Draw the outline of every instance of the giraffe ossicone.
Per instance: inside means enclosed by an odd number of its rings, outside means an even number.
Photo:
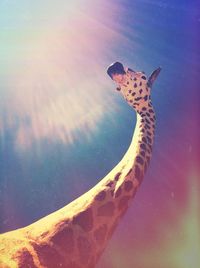
[[[119,221],[126,211],[128,207],[143,179],[151,158],[155,127],[155,122],[156,118],[151,98],[151,88],[161,69],[159,68],[152,73],[149,80],[143,72],[134,72],[128,68],[127,75],[127,79],[124,85],[119,89],[130,106],[136,111],[137,119],[133,137],[129,148],[120,162],[95,186],[90,190],[69,204],[49,215],[26,227],[9,232],[0,235],[0,268],[31,267],[54,268],[58,267],[71,268],[94,268],[99,259],[114,231]]]

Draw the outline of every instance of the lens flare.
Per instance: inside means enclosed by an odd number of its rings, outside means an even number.
[[[36,15],[35,21],[36,23],[33,28],[33,17],[27,16],[20,17],[21,21],[15,31],[9,31],[6,27],[3,29],[4,35],[4,41],[11,39],[15,42],[14,51],[12,47],[6,47],[6,41],[3,46],[8,57],[3,59],[8,66],[13,58],[12,69],[8,71],[9,78],[5,87],[7,86],[6,99],[3,103],[2,109],[4,116],[0,123],[1,127],[1,136],[3,140],[5,129],[11,129],[12,133],[15,137],[15,143],[18,147],[25,148],[33,143],[33,141],[40,141],[45,139],[67,143],[71,143],[77,138],[76,131],[80,131],[88,138],[92,132],[98,130],[98,124],[106,114],[110,114],[117,109],[111,90],[108,89],[108,83],[109,79],[106,73],[106,68],[113,54],[111,52],[108,59],[107,44],[118,40],[122,37],[113,30],[88,13],[92,6],[86,11],[81,11],[81,3],[74,5],[64,5],[66,13],[60,11],[62,16],[59,20],[57,16],[53,17],[53,9],[51,6],[49,13],[49,17],[53,19],[49,24],[43,18],[40,13]],[[111,10],[106,8],[101,11],[111,19],[113,15]],[[27,27],[22,24],[22,20],[27,23]],[[36,22],[37,17],[40,23]],[[12,53],[16,53],[14,57]]]
[[[170,217],[170,210],[166,207],[165,214],[169,216],[162,220],[159,218],[155,220],[154,226],[149,226],[150,223],[146,222],[144,226],[146,225],[146,230],[140,230],[140,238],[143,237],[144,241],[137,241],[138,237],[131,242],[124,241],[122,244],[114,243],[112,245],[110,255],[114,258],[107,256],[107,260],[111,260],[106,267],[129,267],[136,266],[134,267],[153,268],[186,268],[190,267],[197,268],[200,266],[200,228],[199,230],[200,222],[200,209],[199,184],[198,177],[199,172],[192,170],[188,177],[188,192],[184,207],[179,207],[179,205],[175,203],[177,213],[177,218]],[[100,263],[100,267],[105,264]],[[132,232],[136,232],[135,228]],[[142,232],[146,234],[142,236]]]

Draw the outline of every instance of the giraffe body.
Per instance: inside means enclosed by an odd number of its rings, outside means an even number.
[[[144,73],[136,73],[128,71],[127,76],[128,78],[126,82],[121,88],[121,92],[128,103],[136,112],[137,116],[137,121],[132,141],[128,150],[120,162],[94,187],[86,193],[61,209],[53,213],[26,227],[0,235],[0,267],[21,267],[19,268],[28,267],[54,268],[58,267],[73,268],[94,268],[113,233],[119,221],[126,211],[138,188],[142,181],[151,157],[155,125],[155,114],[150,95],[151,91],[150,84],[156,78],[155,73],[148,81]]]

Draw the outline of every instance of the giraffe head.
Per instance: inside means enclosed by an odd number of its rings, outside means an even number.
[[[127,78],[125,83],[124,84],[120,86],[120,88],[124,97],[130,106],[131,106],[139,113],[145,110],[144,106],[145,107],[150,107],[152,106],[151,101],[151,91],[154,80],[155,81],[161,70],[160,66],[159,68],[154,71],[153,72],[148,79],[144,72],[134,72],[127,70],[126,75]]]
[[[160,67],[153,72],[148,79],[144,72],[136,72],[130,69],[125,69],[123,65],[119,62],[115,62],[108,67],[107,72],[107,73],[116,84],[118,85],[117,90],[120,91],[130,106],[134,108],[138,113],[142,112],[142,108],[146,106],[151,106],[151,90],[153,83],[159,74],[161,70],[161,68]]]

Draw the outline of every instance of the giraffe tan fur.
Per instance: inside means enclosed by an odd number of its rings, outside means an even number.
[[[30,267],[53,268],[59,267],[72,268],[94,268],[117,226],[119,221],[126,212],[140,185],[143,179],[151,158],[156,119],[154,109],[151,100],[151,86],[156,77],[152,76],[147,80],[145,73],[133,73],[129,72],[128,79],[125,84],[120,90],[122,94],[128,103],[136,112],[137,117],[136,124],[132,140],[129,148],[120,162],[95,186],[90,190],[69,204],[62,208],[26,227],[9,232],[0,235],[0,268]]]

